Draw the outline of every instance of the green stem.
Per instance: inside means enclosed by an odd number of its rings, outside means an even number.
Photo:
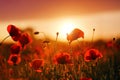
[[[9,37],[11,36],[9,35],[7,36],[0,42],[0,47],[2,45],[5,40]]]

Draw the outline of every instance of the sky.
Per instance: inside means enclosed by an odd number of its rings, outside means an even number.
[[[78,28],[84,31],[85,35],[85,40],[91,40],[92,38],[92,33],[93,35],[92,29],[95,28],[94,40],[95,39],[109,39],[115,37],[119,37],[120,35],[120,0],[16,0],[0,0],[0,42],[5,36],[9,35],[8,34],[6,29],[8,24],[13,24],[22,29],[24,29],[29,26],[31,26],[32,27],[34,31],[44,32],[47,35],[55,39],[56,35],[56,32],[59,32],[59,39],[64,40],[66,40],[66,33],[69,33],[72,29],[77,28]],[[41,37],[41,35],[38,36]]]

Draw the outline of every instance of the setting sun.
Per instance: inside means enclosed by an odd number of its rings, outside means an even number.
[[[60,32],[62,35],[66,35],[66,34],[71,32],[75,27],[73,22],[64,22],[62,26],[61,27]]]

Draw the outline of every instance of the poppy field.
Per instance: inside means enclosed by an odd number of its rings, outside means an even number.
[[[67,42],[63,42],[59,41],[59,37],[60,33],[56,31],[56,36],[55,40],[51,39],[45,39],[47,40],[40,39],[36,39],[35,36],[40,34],[38,33],[40,32],[31,32],[22,30],[16,26],[14,25],[8,25],[6,29],[9,35],[3,39],[0,43],[0,80],[120,80],[120,38],[113,38],[111,36],[111,40],[106,41],[102,40],[98,40],[94,41],[94,37],[95,29],[91,30],[92,31],[93,31],[92,41],[86,41],[84,40],[85,34],[85,32],[77,28],[73,29],[71,33],[66,35]],[[13,41],[13,43],[5,43],[5,41],[9,36]]]

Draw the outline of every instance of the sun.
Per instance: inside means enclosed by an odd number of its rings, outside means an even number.
[[[61,27],[60,31],[61,29],[60,33],[63,35],[66,35],[68,33],[69,34],[75,27],[73,23],[71,22],[65,22]]]
[[[73,30],[76,28],[77,28],[76,25],[76,21],[74,19],[68,18],[63,18],[65,19],[60,19],[59,22],[58,28],[57,29],[59,33],[59,40],[62,41],[66,41],[67,39],[67,34],[70,34],[72,31]]]

